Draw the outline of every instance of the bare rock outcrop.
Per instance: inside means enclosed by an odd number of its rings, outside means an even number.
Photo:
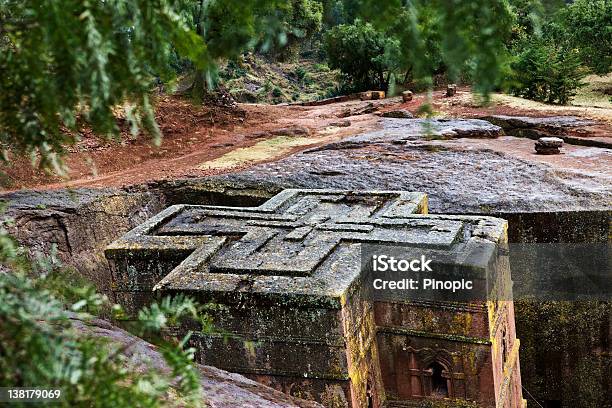
[[[210,408],[322,408],[320,404],[295,398],[256,382],[238,374],[231,373],[209,366],[195,364],[200,374],[201,384],[205,405]],[[123,352],[132,362],[138,371],[150,368],[163,373],[169,373],[170,369],[161,354],[155,346],[102,319],[81,320],[75,314],[71,320],[74,328],[85,335],[104,337],[123,348]]]
[[[71,190],[64,189],[49,191],[39,191],[25,190],[0,196],[0,200],[9,203],[3,218],[7,221],[8,230],[20,244],[28,248],[33,253],[49,253],[54,246],[59,258],[66,264],[75,268],[84,276],[96,284],[99,290],[108,293],[110,278],[107,263],[102,254],[103,248],[119,236],[130,230],[165,207],[163,196],[145,192],[129,192],[113,189],[81,189]]]
[[[426,121],[421,119],[405,120],[384,118],[384,129],[362,134],[307,150],[278,161],[258,165],[237,173],[216,177],[230,184],[267,187],[288,188],[385,189],[391,190],[420,191],[428,193],[431,213],[477,213],[547,211],[555,211],[608,208],[612,190],[606,177],[595,174],[583,174],[551,168],[545,164],[520,158],[465,142],[463,138],[493,138],[503,134],[501,128],[483,120],[440,120]]]

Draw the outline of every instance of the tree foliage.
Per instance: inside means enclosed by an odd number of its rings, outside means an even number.
[[[360,9],[379,29],[384,30],[387,36],[395,38],[399,41],[399,49],[402,54],[403,69],[413,68],[417,78],[432,75],[432,66],[436,66],[436,51],[430,46],[432,38],[439,46],[441,62],[445,67],[451,80],[456,80],[465,69],[474,82],[475,90],[486,95],[498,87],[508,70],[509,56],[505,45],[511,33],[514,17],[507,0],[473,0],[469,1],[419,0],[408,2],[395,1],[382,2],[371,0],[362,0]]]
[[[155,122],[151,91],[158,83],[169,83],[174,79],[177,56],[188,59],[208,83],[213,83],[217,59],[239,55],[255,38],[264,43],[278,30],[271,18],[255,18],[255,11],[270,16],[265,10],[277,10],[278,0],[216,1],[173,0],[111,0],[107,1],[1,0],[0,6],[0,146],[6,160],[9,150],[19,154],[28,154],[44,168],[62,172],[60,156],[65,153],[65,147],[78,141],[78,131],[84,126],[90,127],[96,134],[108,137],[119,135],[118,115],[124,116],[133,135],[143,129],[153,136],[154,142],[159,143],[161,135]]]
[[[516,95],[544,102],[566,104],[570,102],[588,72],[587,67],[593,72],[603,74],[608,72],[612,63],[612,2],[605,0],[588,1],[578,0],[566,6],[538,0],[511,0],[517,17],[512,40],[509,46],[515,56],[512,66],[513,72],[510,90]]]
[[[24,258],[24,251],[15,244],[5,230],[0,229],[0,371],[0,387],[24,387],[41,386],[61,390],[62,398],[53,406],[68,407],[82,406],[95,407],[151,407],[172,406],[178,392],[181,406],[200,406],[202,399],[199,376],[193,364],[194,349],[185,347],[188,336],[176,345],[162,340],[159,332],[185,318],[198,320],[208,327],[208,321],[203,318],[202,308],[187,297],[167,298],[140,311],[137,320],[129,323],[129,328],[136,334],[155,341],[171,372],[166,374],[141,366],[123,355],[122,347],[102,337],[86,336],[75,330],[72,321],[75,317],[85,322],[104,307],[108,310],[108,299],[96,293],[92,287],[68,275],[52,258],[39,258],[33,263]],[[116,305],[111,309],[115,315],[120,315],[120,308]]]
[[[116,108],[122,107],[133,134],[143,127],[159,142],[160,133],[155,121],[149,93],[156,78],[166,81],[172,78],[169,62],[172,46],[204,68],[211,61],[204,43],[186,24],[181,14],[181,2],[172,0],[120,0],[98,1],[67,0],[60,2],[52,0],[1,0],[0,5],[0,124],[0,146],[5,154],[10,150],[40,158],[40,165],[61,172],[58,156],[64,153],[64,147],[77,141],[76,133],[82,124],[88,124],[98,135],[117,135]]]
[[[293,0],[286,2],[287,6],[279,17],[282,24],[282,34],[279,42],[275,50],[275,54],[282,60],[290,60],[296,58],[302,44],[308,41],[321,30],[323,18],[323,5],[319,1],[313,0]]]
[[[353,24],[344,24],[335,27],[328,32],[325,39],[325,50],[328,57],[328,63],[331,69],[339,69],[343,74],[350,90],[363,90],[372,88],[386,90],[388,85],[389,73],[391,66],[390,58],[386,57],[385,52],[391,52],[393,45],[392,40],[387,39],[382,32],[376,30],[370,23],[366,23],[357,19]]]
[[[562,27],[562,35],[557,40],[566,41],[570,47],[577,49],[580,57],[584,64],[597,74],[602,75],[612,71],[612,0],[577,0],[561,10],[556,19],[556,24]]]
[[[526,36],[541,35],[541,26],[545,10],[544,6],[540,0],[511,0],[510,2],[511,8],[515,16],[516,16],[512,30],[512,38],[513,42],[519,41],[525,39]]]
[[[381,86],[380,65],[387,76],[390,71],[409,73],[419,80],[446,71],[452,80],[464,73],[473,78],[476,91],[486,94],[497,88],[507,73],[508,54],[505,47],[515,19],[507,0],[414,0],[409,2],[364,0],[115,0],[98,1],[66,0],[0,0],[0,127],[0,149],[30,155],[43,167],[61,170],[59,158],[65,151],[66,146],[76,142],[81,128],[88,125],[98,135],[115,136],[120,132],[116,116],[124,116],[133,134],[146,129],[159,143],[160,133],[154,121],[151,91],[158,83],[172,82],[177,67],[186,59],[196,72],[194,87],[196,94],[215,82],[216,64],[220,59],[233,58],[248,49],[269,50],[284,45],[294,47],[321,29],[323,20],[328,28],[337,23],[352,24],[364,32],[365,26],[358,26],[355,19],[372,24],[367,30],[372,50],[366,50],[368,69],[359,67],[355,83],[366,80],[365,70]]]
[[[522,51],[518,55],[512,66],[514,72],[511,90],[515,95],[543,102],[552,103],[567,104],[576,93],[577,89],[583,85],[582,81],[588,72],[583,68],[577,51],[559,46],[549,41],[539,39],[525,40],[521,47]]]
[[[356,83],[364,83],[364,72],[386,72],[392,71],[420,81],[427,81],[434,74],[446,73],[451,80],[456,80],[461,76],[473,77],[476,90],[486,94],[499,87],[508,71],[509,55],[505,46],[511,35],[515,16],[506,0],[453,2],[416,0],[408,3],[395,1],[387,2],[363,1],[352,0],[351,4],[353,9],[357,8],[372,25],[367,30],[356,21],[350,31],[346,25],[334,28],[329,32],[326,49],[332,65],[343,66],[342,71]],[[358,29],[371,38],[371,49],[364,51],[350,41],[337,41],[340,33],[344,32],[345,39],[354,38]],[[354,62],[350,64],[335,64],[340,57]],[[372,81],[384,90],[384,81]],[[363,39],[361,44],[369,45]],[[346,47],[338,50],[332,47]],[[361,61],[361,66],[356,61]]]

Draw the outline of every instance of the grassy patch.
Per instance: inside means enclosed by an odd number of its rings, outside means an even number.
[[[280,156],[295,147],[308,145],[316,143],[318,140],[311,138],[283,136],[279,136],[270,139],[264,140],[252,146],[234,150],[216,159],[206,162],[199,166],[200,169],[225,169],[235,167],[243,164],[256,162],[270,159]]]
[[[612,109],[612,72],[606,76],[591,75],[585,78],[586,85],[580,89],[572,101],[572,105],[579,106],[608,108]]]
[[[256,55],[245,55],[240,62],[228,62],[221,72],[221,77],[225,86],[237,101],[247,103],[267,103],[272,104],[311,101],[337,95],[339,86],[338,72],[330,70],[327,65],[311,60],[304,60],[293,63],[272,62],[263,57]]]

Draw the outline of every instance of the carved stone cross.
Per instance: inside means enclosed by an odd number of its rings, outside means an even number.
[[[106,251],[108,259],[126,263],[114,269],[118,291],[149,290],[155,284],[157,289],[183,284],[185,288],[200,284],[212,284],[213,277],[204,282],[199,279],[203,273],[218,274],[253,275],[264,277],[312,277],[315,270],[334,250],[340,242],[388,242],[437,246],[446,245],[453,241],[461,226],[460,222],[447,222],[443,229],[426,219],[404,219],[408,216],[426,211],[426,197],[419,193],[393,192],[377,192],[359,193],[317,190],[285,190],[257,208],[242,208],[210,206],[177,205],[170,207],[109,246]],[[153,268],[141,263],[148,258],[160,258],[165,256],[167,261]],[[177,266],[168,277],[169,267]],[[174,265],[180,257],[185,259],[178,265]],[[227,285],[231,279],[224,278],[223,283]],[[162,282],[154,282],[157,277]]]
[[[431,355],[447,355],[442,364],[450,380],[448,389],[454,397],[479,398],[469,394],[466,383],[491,376],[471,370],[470,378],[459,365],[452,367],[449,362],[466,360],[485,368],[491,363],[462,355],[464,348],[437,350],[447,335],[474,348],[488,349],[500,323],[489,331],[489,315],[484,304],[464,306],[437,305],[434,301],[421,305],[402,301],[376,301],[367,295],[362,279],[361,245],[400,245],[422,251],[437,251],[445,260],[449,274],[487,273],[492,265],[495,279],[509,278],[503,267],[498,272],[492,249],[505,240],[505,221],[485,217],[427,215],[427,200],[425,194],[390,191],[298,190],[284,190],[259,207],[234,207],[191,205],[171,206],[110,245],[105,253],[110,263],[116,299],[131,312],[154,298],[156,293],[166,294],[187,293],[202,302],[212,302],[223,307],[211,313],[216,327],[222,334],[194,334],[191,341],[200,361],[250,376],[291,394],[309,398],[334,406],[367,406],[370,400],[381,403],[383,378],[386,386],[401,385],[399,394],[420,397],[414,390],[427,390],[427,384],[416,384],[406,392],[407,384],[415,380],[409,375],[408,366],[396,368],[377,356],[379,347],[401,360],[408,349],[432,350]],[[447,311],[475,315],[465,319],[469,327],[440,324],[450,333],[430,334],[430,327],[420,327],[434,316],[441,321],[454,316]],[[414,360],[419,372],[426,372],[429,368]],[[397,326],[397,322],[413,322],[414,327]],[[455,326],[466,332],[457,337]],[[487,359],[487,354],[479,351],[478,358]],[[408,346],[402,344],[412,338],[417,339]]]

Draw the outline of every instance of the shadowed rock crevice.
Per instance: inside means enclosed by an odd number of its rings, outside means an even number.
[[[572,116],[538,117],[510,116],[502,115],[484,116],[482,119],[499,126],[503,129],[506,134],[519,137],[524,137],[537,140],[543,137],[557,137],[562,139],[566,143],[576,145],[605,148],[612,149],[612,141],[597,137],[596,130],[591,128],[598,123],[591,120],[587,120]]]
[[[122,190],[106,189],[102,190],[86,189],[72,190],[40,191],[23,191],[2,196],[9,204],[4,217],[12,220],[8,224],[8,229],[18,241],[32,252],[48,254],[54,247],[60,260],[77,269],[79,273],[94,283],[101,291],[108,292],[110,275],[102,254],[102,249],[120,234],[128,231],[162,209],[165,205],[163,198],[157,195],[145,192],[137,193],[128,193]]]
[[[320,404],[299,399],[280,392],[237,374],[227,372],[214,367],[196,364],[196,369],[199,373],[205,407],[213,408],[323,408]],[[79,332],[86,336],[101,336],[122,348],[124,354],[130,361],[136,372],[143,372],[149,368],[168,375],[171,371],[162,355],[155,346],[102,319],[83,320],[74,315],[71,321],[73,327]]]

